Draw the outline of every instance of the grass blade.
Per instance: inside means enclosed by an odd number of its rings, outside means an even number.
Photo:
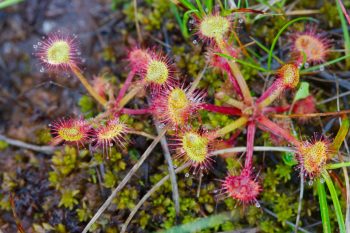
[[[327,66],[338,62],[345,59],[350,58],[350,54],[348,55],[346,55],[330,61],[324,63],[319,65],[313,66],[309,68],[301,70],[300,73],[302,74],[307,72],[311,72],[319,70],[323,67],[323,68]]]
[[[322,174],[322,176],[326,182],[327,185],[330,192],[334,207],[338,223],[340,233],[346,233],[344,219],[339,201],[338,196],[335,189],[334,185],[328,173],[326,172]]]
[[[327,169],[336,169],[344,167],[348,167],[350,166],[350,162],[340,162],[342,163],[331,164],[327,165],[326,168]]]
[[[213,8],[213,0],[206,0],[205,3],[205,5],[208,11],[208,13],[211,13]]]
[[[284,31],[286,29],[291,25],[296,22],[300,21],[305,20],[315,21],[315,19],[308,17],[300,17],[290,21],[281,28],[275,37],[270,48],[268,59],[267,66],[268,70],[272,69],[271,68],[271,64],[273,51],[278,40],[281,35]]]
[[[341,117],[341,125],[335,138],[332,144],[333,150],[337,152],[340,148],[348,133],[349,127],[349,120],[346,114]]]
[[[6,0],[1,2],[0,3],[0,9],[2,9],[10,6],[24,1],[25,0]]]
[[[331,233],[331,229],[330,222],[328,206],[327,202],[325,189],[324,184],[319,181],[321,180],[317,180],[317,188],[319,200],[320,209],[322,222],[323,228],[323,232],[326,233]]]
[[[245,65],[258,70],[264,72],[268,72],[268,70],[264,68],[257,65],[252,64],[248,62],[246,62],[242,60],[238,59],[228,55],[220,53],[214,53],[229,60],[232,60],[239,63],[243,65]]]
[[[336,1],[337,8],[339,17],[341,22],[342,32],[343,30],[344,43],[345,53],[346,55],[350,55],[350,39],[349,32],[347,27],[347,23],[341,7],[339,3],[339,1]],[[348,69],[350,66],[350,58],[349,56],[346,60],[346,65]]]

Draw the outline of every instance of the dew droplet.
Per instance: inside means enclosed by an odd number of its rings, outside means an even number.
[[[53,124],[48,124],[48,127],[51,127],[52,125]]]
[[[309,186],[312,186],[313,185],[313,181],[310,180],[308,183]]]
[[[260,208],[261,206],[259,202],[256,202],[255,205],[257,208]]]
[[[194,24],[194,20],[192,18],[190,21],[189,19],[189,24]]]
[[[320,71],[324,71],[325,69],[325,68],[322,64],[319,69]]]
[[[198,44],[197,40],[193,40],[193,44],[196,44],[194,45]]]
[[[38,42],[37,45],[40,46],[43,44],[40,42]]]
[[[113,143],[110,143],[109,146],[112,147],[113,145]]]
[[[77,52],[77,55],[80,56],[81,54],[81,52]]]
[[[177,167],[176,165],[173,166],[175,170]]]
[[[309,67],[309,63],[306,62],[304,65],[305,68],[308,68]]]
[[[190,28],[187,30],[192,31],[192,29]]]
[[[209,11],[209,9],[207,8],[205,8],[205,12],[208,13]]]
[[[44,67],[41,67],[39,71],[42,73],[45,71]]]
[[[43,36],[42,38],[44,41],[45,37],[45,36]]]
[[[213,190],[213,192],[214,194],[218,192],[218,190]]]
[[[189,173],[186,173],[185,176],[187,179],[189,177]]]
[[[320,180],[321,183],[324,183],[325,181],[322,177]]]
[[[239,18],[238,22],[241,23],[243,23],[243,19],[241,18]]]
[[[36,49],[39,47],[37,45],[33,45],[33,48]]]

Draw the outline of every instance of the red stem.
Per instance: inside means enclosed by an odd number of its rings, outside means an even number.
[[[227,115],[241,116],[242,114],[241,110],[237,108],[231,107],[218,106],[211,104],[204,103],[200,105],[200,108],[208,111],[220,113]]]
[[[264,114],[269,113],[282,113],[286,112],[290,109],[290,105],[286,105],[288,106],[283,106],[267,107],[263,108],[263,110],[262,110]]]
[[[121,113],[124,114],[137,115],[150,114],[151,112],[151,110],[149,109],[133,109],[123,108],[122,110],[121,108]]]
[[[228,64],[227,63],[227,68],[225,68],[225,72],[226,71],[230,81],[231,81],[232,84],[234,89],[239,96],[243,98],[243,95],[238,83],[231,71],[231,70]]]
[[[279,79],[278,79],[274,81],[270,87],[266,90],[265,91],[257,100],[256,103],[258,104],[262,102],[266,99],[270,97],[281,85],[280,83],[281,83]]]
[[[246,154],[245,165],[244,169],[250,172],[251,172],[252,168],[252,164],[254,147],[254,140],[256,129],[256,127],[255,122],[251,121],[248,123],[247,132],[247,149]]]
[[[276,135],[277,136],[283,137],[285,139],[290,143],[297,147],[301,146],[301,143],[291,134],[286,130],[282,128],[278,125],[262,115],[261,115],[256,118],[256,122],[257,121],[259,128],[263,129],[261,130],[266,130]]]
[[[124,83],[118,94],[118,96],[115,101],[115,105],[116,107],[120,104],[119,103],[123,97],[124,97],[126,92],[131,84],[132,81],[135,75],[135,71],[133,70],[131,70],[127,77],[127,78]]]

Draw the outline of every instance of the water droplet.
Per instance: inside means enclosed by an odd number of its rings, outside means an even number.
[[[33,45],[33,48],[36,49],[39,47],[37,45]]]
[[[113,145],[113,143],[110,143],[109,146],[112,147]]]
[[[48,127],[51,127],[52,125],[53,124],[48,124]]]
[[[187,179],[189,177],[189,173],[186,173],[185,176]]]
[[[213,193],[217,193],[219,191],[217,190],[213,190]]]
[[[187,30],[192,31],[192,29],[190,28]]]
[[[82,59],[81,62],[84,63],[86,62],[86,59]]]
[[[159,128],[162,129],[163,129],[165,125],[162,123],[160,125],[159,123]]]
[[[43,44],[40,42],[37,43],[38,47],[39,46]]]
[[[189,19],[189,24],[194,24],[194,20],[192,18],[190,21]]]
[[[313,181],[311,179],[308,183],[309,186],[312,186],[313,185]]]
[[[205,8],[205,12],[208,13],[209,11],[209,9],[207,8]]]
[[[304,65],[305,68],[308,68],[309,67],[309,63],[306,62]]]
[[[197,40],[193,40],[193,44],[196,44],[194,45],[198,44]]]
[[[241,18],[239,18],[238,22],[241,23],[243,23],[245,21]]]
[[[325,68],[322,64],[319,69],[320,71],[324,71],[325,69]]]
[[[196,175],[196,174],[195,170],[192,174],[195,175]]]
[[[44,41],[45,37],[45,36],[43,36],[42,38]]]
[[[44,67],[41,67],[39,71],[42,73],[45,71]]]
[[[176,165],[173,166],[175,170],[177,167]]]
[[[80,56],[81,54],[81,52],[77,52],[77,55]]]
[[[325,181],[322,177],[320,180],[321,183],[324,183]]]

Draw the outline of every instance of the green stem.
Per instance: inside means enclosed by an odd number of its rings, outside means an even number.
[[[70,67],[72,71],[75,75],[80,81],[92,97],[99,103],[103,106],[105,106],[107,102],[106,99],[105,99],[98,94],[88,82],[79,69],[79,68],[74,65],[71,65]]]
[[[216,133],[218,137],[223,136],[228,133],[233,131],[240,127],[244,126],[248,121],[248,118],[245,116],[243,116],[226,126],[222,128],[217,131],[216,132]]]

